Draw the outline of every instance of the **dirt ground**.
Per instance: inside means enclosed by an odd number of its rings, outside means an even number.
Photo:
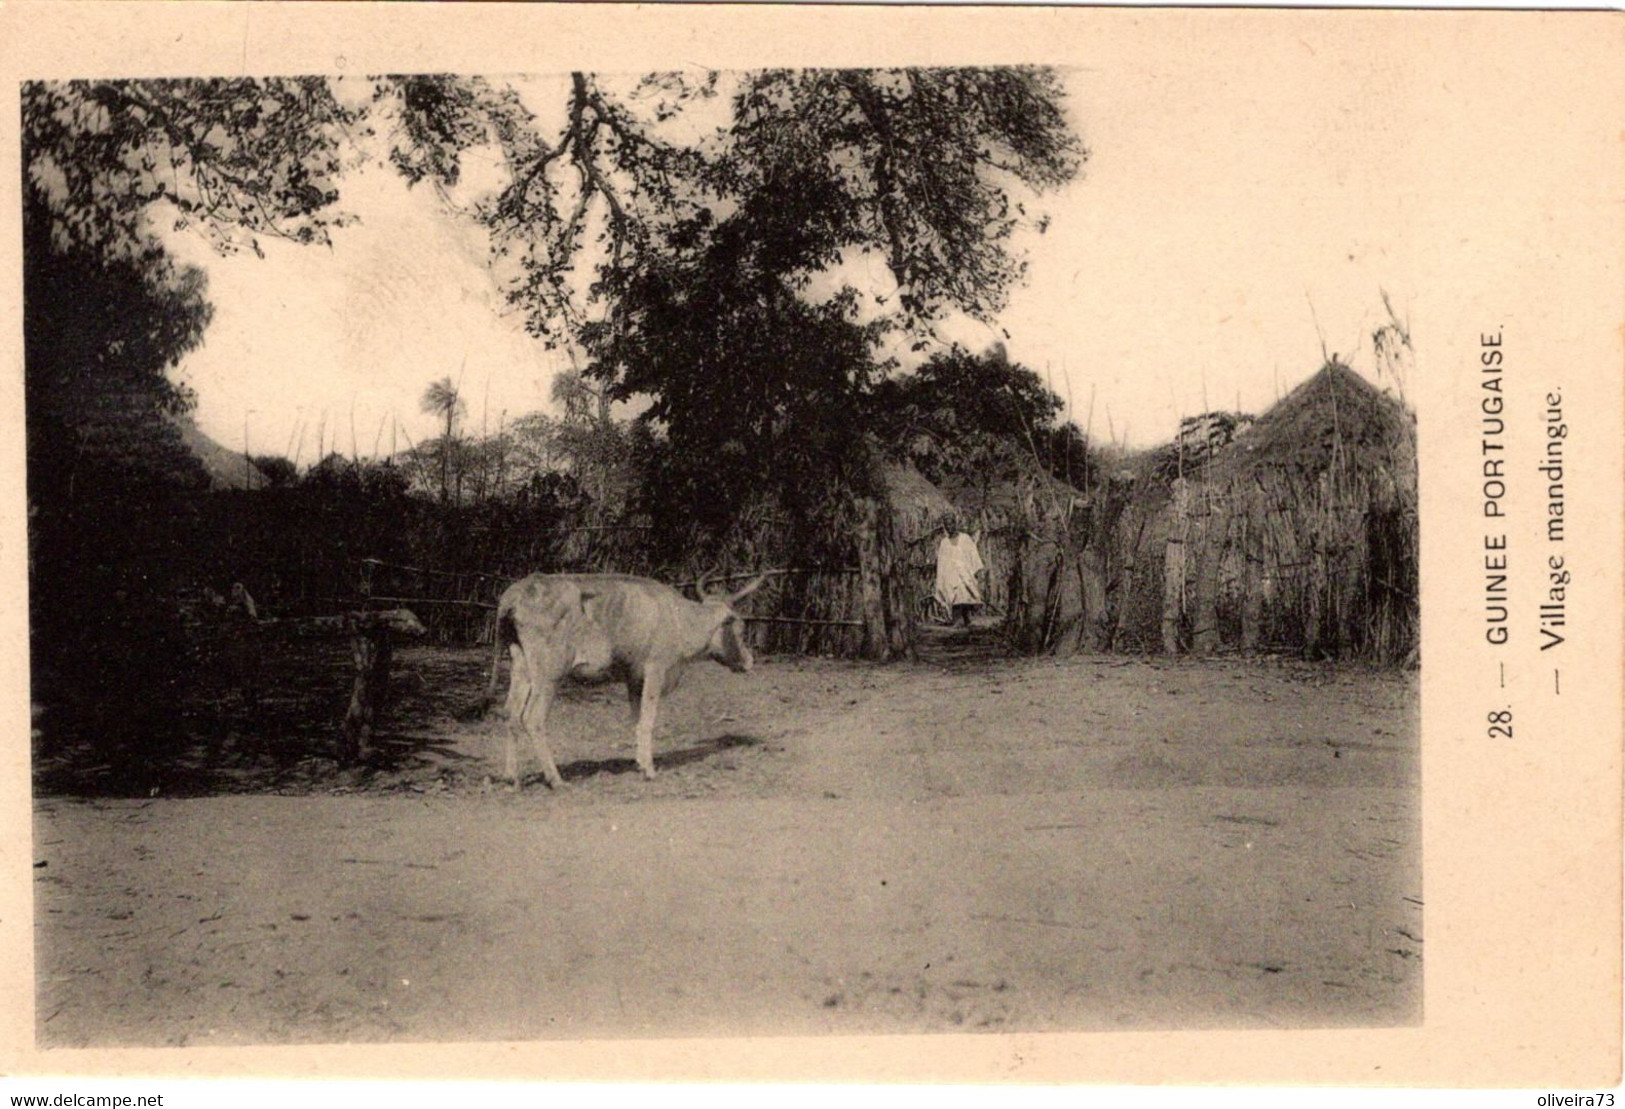
[[[624,694],[612,688],[570,690],[553,711],[554,750],[570,785],[555,794],[532,775],[519,793],[488,782],[501,760],[502,719],[458,720],[442,688],[468,699],[479,688],[482,653],[408,649],[398,657],[410,698],[375,767],[341,773],[316,755],[277,755],[277,737],[233,739],[242,791],[194,790],[195,796],[83,797],[43,787],[35,804],[37,1029],[41,1046],[179,1045],[769,1034],[1393,1025],[1420,1020],[1423,937],[1416,676],[1271,661],[990,660],[956,652],[950,639],[931,661],[881,667],[817,660],[763,660],[750,676],[697,666],[663,709],[654,782],[635,774]]]

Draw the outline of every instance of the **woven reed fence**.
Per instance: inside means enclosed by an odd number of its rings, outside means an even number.
[[[1108,530],[1100,555],[1111,599],[1110,644],[1114,649],[1209,654],[1221,651],[1290,651],[1310,657],[1359,658],[1392,665],[1414,661],[1419,636],[1418,547],[1414,422],[1406,408],[1335,363],[1298,388],[1204,464],[1169,478],[1153,458],[1142,463],[1127,502]]]
[[[444,644],[489,644],[497,600],[505,585],[529,572],[632,572],[662,580],[692,597],[703,577],[707,590],[732,588],[766,570],[767,580],[741,607],[753,649],[765,653],[884,659],[906,657],[913,652],[914,618],[908,602],[908,561],[890,505],[859,497],[851,504],[850,523],[819,554],[837,556],[828,564],[794,565],[795,554],[775,519],[750,519],[727,536],[721,554],[709,564],[657,565],[649,555],[639,526],[564,531],[545,563],[517,569],[419,566],[373,558],[357,560],[356,598],[377,606],[407,605],[418,613],[432,641]]]

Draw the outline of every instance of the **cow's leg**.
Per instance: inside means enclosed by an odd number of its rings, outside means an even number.
[[[645,779],[652,779],[655,775],[652,747],[660,695],[666,676],[661,672],[647,672],[642,675],[641,687],[638,698],[633,703],[636,740],[636,758],[637,764]],[[629,693],[632,684],[629,680]]]
[[[517,755],[518,730],[521,726],[531,696],[531,684],[530,671],[521,648],[517,643],[510,646],[511,667],[510,672],[510,683],[506,707],[507,724],[505,732],[504,771],[506,778],[517,788],[520,784]]]
[[[568,650],[560,650],[541,641],[540,636],[527,636],[521,631],[521,640],[525,647],[524,656],[529,665],[530,693],[522,713],[522,722],[530,737],[533,750],[541,766],[544,778],[550,787],[560,790],[565,783],[555,761],[546,737],[546,722],[557,685],[572,664],[572,653]]]
[[[533,689],[525,719],[526,728],[529,733],[535,755],[539,762],[544,778],[550,787],[560,790],[565,783],[553,757],[546,735],[546,723],[555,690],[555,681],[533,682]]]
[[[626,684],[632,724],[635,732],[640,722],[643,693],[645,686],[644,680],[640,674],[629,673],[626,678]]]

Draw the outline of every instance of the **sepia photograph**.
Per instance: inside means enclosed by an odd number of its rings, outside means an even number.
[[[688,45],[596,60],[591,51],[457,51],[440,67],[326,39],[305,66],[248,54],[223,65],[25,68],[15,78],[21,377],[19,512],[25,514],[32,1051],[423,1045],[1192,1033],[1425,1033],[1435,995],[1429,973],[1436,872],[1423,815],[1442,779],[1424,767],[1424,687],[1463,679],[1475,650],[1471,734],[1504,750],[1539,726],[1507,683],[1573,699],[1589,680],[1563,657],[1599,649],[1564,589],[1601,580],[1566,546],[1587,500],[1575,472],[1609,452],[1583,430],[1591,402],[1574,376],[1525,402],[1530,330],[1513,311],[1438,312],[1442,190],[1417,139],[1422,58],[1361,16],[1160,12],[1164,25],[1211,28],[1210,42],[1124,50],[959,50],[869,65]],[[1465,596],[1424,582],[1424,556],[1472,534]],[[1424,459],[1457,450],[1471,495],[1426,485]],[[1428,358],[1465,347],[1473,363],[1448,375]],[[1458,389],[1472,416],[1441,418],[1443,390]]]

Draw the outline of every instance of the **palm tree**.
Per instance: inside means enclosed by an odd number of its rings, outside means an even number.
[[[455,420],[465,407],[456,387],[448,376],[430,384],[421,398],[420,407],[423,412],[442,415],[445,421],[445,432],[441,447],[441,464],[442,502],[446,501],[449,494],[449,466]]]
[[[583,374],[575,370],[565,370],[557,373],[553,380],[550,392],[551,400],[564,408],[564,422],[587,425],[593,418],[594,410],[598,411],[600,419],[605,418],[603,392],[592,385]]]
[[[552,381],[550,398],[564,410],[558,424],[557,443],[570,460],[571,470],[600,508],[608,499],[610,464],[617,437],[609,413],[608,387],[601,383],[595,386],[579,369],[558,371]]]

